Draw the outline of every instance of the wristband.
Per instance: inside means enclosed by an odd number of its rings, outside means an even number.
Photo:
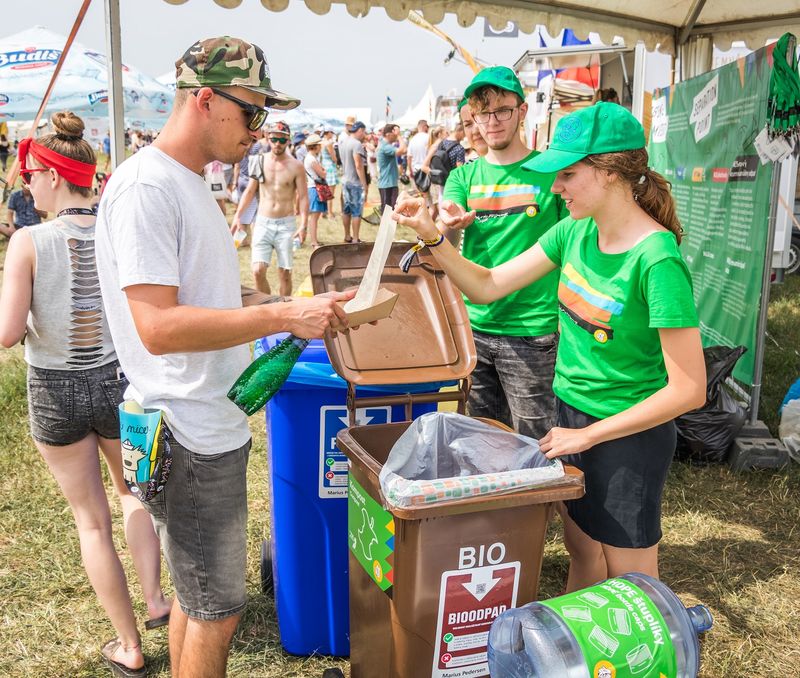
[[[425,247],[433,248],[442,244],[445,240],[444,235],[440,233],[437,239],[430,240],[426,240],[418,236],[417,239],[417,243],[410,248],[403,256],[399,264],[401,269],[405,274],[409,271],[413,260],[417,253],[418,252]]]

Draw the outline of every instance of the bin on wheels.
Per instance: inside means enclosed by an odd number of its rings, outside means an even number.
[[[337,440],[351,462],[349,503],[351,651],[351,678],[459,678],[489,676],[487,660],[488,633],[494,619],[505,610],[536,600],[547,525],[556,501],[581,497],[584,486],[573,481],[583,473],[567,465],[565,483],[504,495],[493,495],[459,500],[448,504],[387,510],[378,477],[394,443],[411,423],[407,422],[368,427],[358,426],[341,431]]]
[[[347,656],[349,652],[348,556],[347,543],[347,460],[336,446],[336,434],[348,424],[347,383],[332,370],[322,340],[314,340],[308,346],[285,383],[266,407],[271,501],[271,539],[262,543],[261,564],[262,588],[274,590],[281,644],[290,654]],[[409,418],[402,405],[359,408],[355,419],[361,425],[402,421]],[[438,388],[438,384],[414,384],[407,386],[373,387],[363,392],[375,398]],[[268,336],[257,343],[256,354],[266,352],[287,335]],[[420,404],[413,407],[413,417],[435,409],[434,404]]]
[[[349,427],[338,432],[337,442],[349,461],[348,532],[349,552],[351,678],[472,678],[488,675],[487,652],[488,632],[493,620],[506,609],[533,601],[537,593],[547,523],[557,501],[583,496],[582,472],[567,466],[564,483],[505,495],[483,495],[440,505],[388,510],[380,489],[379,473],[397,439],[410,425],[410,421],[362,426],[351,418]],[[420,251],[406,274],[399,263],[409,244],[393,243],[380,284],[400,296],[390,318],[347,334],[327,335],[324,342],[334,370],[348,382],[348,404],[351,413],[360,407],[394,403],[396,396],[359,398],[371,384],[461,380],[462,389],[454,394],[433,393],[410,396],[416,402],[456,397],[462,413],[470,374],[476,363],[474,341],[462,297],[427,250]],[[310,260],[314,292],[343,290],[361,277],[370,247],[350,245],[316,249]]]

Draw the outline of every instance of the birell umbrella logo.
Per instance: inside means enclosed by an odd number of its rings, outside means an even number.
[[[61,50],[43,49],[37,49],[34,47],[28,47],[23,50],[8,52],[0,52],[0,68],[8,67],[13,70],[23,70],[46,67],[56,64],[61,55]]]
[[[90,106],[94,106],[98,104],[108,104],[108,90],[98,90],[100,91],[93,92],[88,95]]]

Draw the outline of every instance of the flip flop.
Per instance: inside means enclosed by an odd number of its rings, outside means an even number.
[[[345,239],[344,237],[344,242],[347,243],[351,243],[353,242],[353,238],[351,237],[346,237]]]
[[[116,678],[147,678],[147,670],[145,666],[135,669],[128,667],[121,663],[111,659],[117,650],[121,646],[121,642],[118,637],[107,642],[103,647],[101,651],[101,655],[103,660]]]
[[[149,619],[145,621],[144,626],[146,630],[152,630],[168,625],[170,616],[169,612],[164,615],[160,617],[156,618]]]

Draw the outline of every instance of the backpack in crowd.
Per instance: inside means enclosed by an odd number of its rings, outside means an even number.
[[[452,140],[446,139],[442,140],[431,158],[430,165],[430,174],[431,182],[438,185],[444,185],[449,174],[453,168],[449,152],[457,142]]]

